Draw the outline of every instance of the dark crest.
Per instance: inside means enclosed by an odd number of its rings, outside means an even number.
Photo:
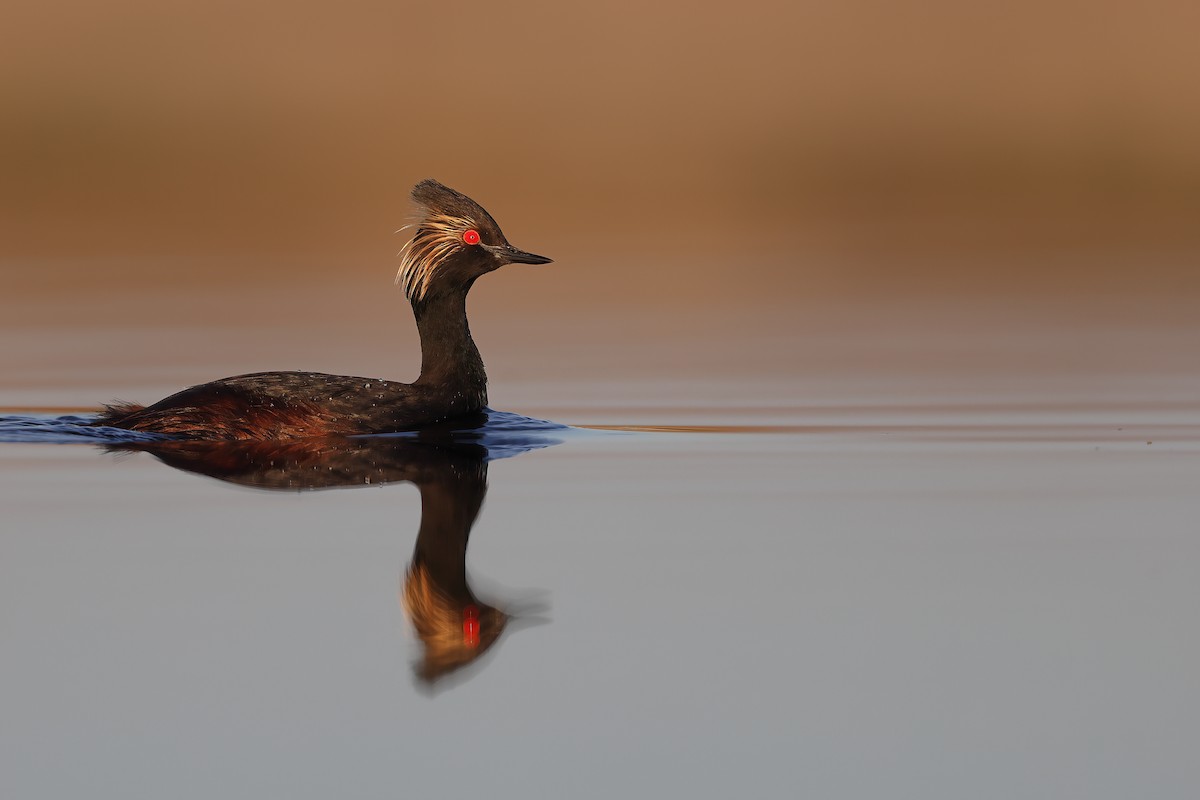
[[[426,179],[415,185],[411,193],[412,200],[431,214],[469,219],[480,225],[489,224],[496,228],[496,223],[487,211],[469,197],[433,179]]]

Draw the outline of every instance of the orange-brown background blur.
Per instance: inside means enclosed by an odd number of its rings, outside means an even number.
[[[517,245],[556,257],[552,278],[523,273],[498,292],[632,307],[658,303],[798,304],[861,295],[1138,293],[1177,297],[1197,292],[1200,196],[1199,6],[1193,2],[892,2],[594,3],[409,3],[360,0],[336,4],[66,0],[9,7],[0,36],[0,258],[11,311],[25,296],[153,286],[160,289],[352,279],[382,289],[402,239],[392,234],[408,214],[407,189],[431,175],[481,200]]]

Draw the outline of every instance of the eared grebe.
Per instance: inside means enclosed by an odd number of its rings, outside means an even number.
[[[477,202],[433,180],[425,180],[415,186],[411,194],[421,213],[414,237],[405,245],[397,278],[412,306],[421,341],[422,363],[419,379],[410,384],[377,379],[304,372],[262,372],[231,377],[188,388],[147,407],[123,403],[109,405],[95,424],[196,439],[273,439],[340,434],[384,433],[404,430],[482,410],[487,404],[485,365],[470,335],[465,306],[467,293],[477,278],[509,263],[546,264],[552,260],[511,247],[495,220]]]

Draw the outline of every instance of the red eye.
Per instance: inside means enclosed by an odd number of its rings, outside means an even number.
[[[480,235],[475,229],[469,229],[463,233],[462,238],[465,243],[469,245],[475,245],[479,244],[481,240]]]

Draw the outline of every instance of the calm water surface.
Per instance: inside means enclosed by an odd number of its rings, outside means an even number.
[[[753,393],[631,383],[630,394],[585,406],[565,392],[559,404],[505,406],[581,427],[567,429],[501,419],[465,435],[369,439],[284,449],[46,442],[63,431],[0,444],[0,642],[0,796],[26,798],[395,797],[399,796],[592,797],[1190,797],[1200,782],[1200,632],[1200,424],[1193,377],[1164,372],[1138,376],[1103,394],[1089,388],[1108,379],[1092,371],[1064,393],[1060,383],[983,376],[958,394],[898,381],[881,386],[854,372],[801,384],[762,377]],[[98,388],[45,385],[46,395],[110,397]],[[39,388],[20,385],[9,394],[29,399]]]

